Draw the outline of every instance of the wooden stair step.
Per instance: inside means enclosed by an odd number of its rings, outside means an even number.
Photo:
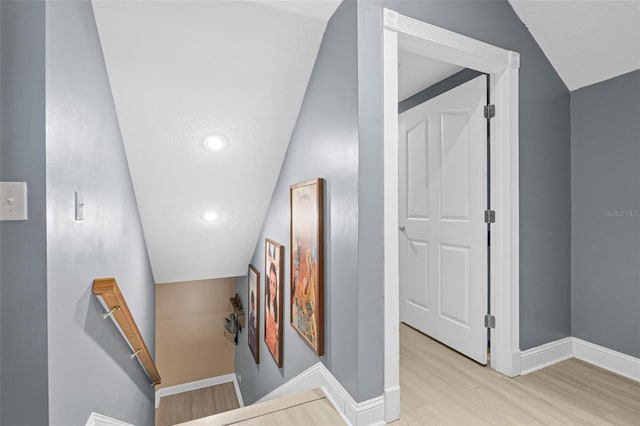
[[[272,424],[268,417],[274,413],[283,411],[306,404],[313,404],[316,400],[319,404],[323,399],[335,416],[328,415],[333,424],[344,424],[340,416],[326,398],[325,392],[318,388],[312,390],[258,403],[206,417],[179,424],[185,426],[218,426],[227,425],[245,422],[259,424],[252,420],[257,418],[264,417],[262,424]]]

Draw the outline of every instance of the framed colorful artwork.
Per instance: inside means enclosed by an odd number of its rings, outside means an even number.
[[[248,335],[248,344],[256,364],[259,364],[259,337],[260,323],[259,319],[260,307],[260,273],[253,265],[249,265],[248,276],[248,306],[249,312]]]
[[[324,238],[323,225],[324,179],[316,179],[290,186],[290,226],[291,250],[290,303],[291,325],[312,350],[319,356],[324,355]]]
[[[283,318],[283,285],[282,281],[284,276],[284,246],[270,239],[265,239],[265,313],[264,338],[266,345],[274,359],[277,365],[281,368],[283,364],[282,347],[283,349],[283,326],[282,322]]]

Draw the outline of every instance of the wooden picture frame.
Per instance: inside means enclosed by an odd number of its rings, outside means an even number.
[[[248,332],[248,344],[256,364],[259,364],[260,334],[260,273],[253,265],[249,265],[248,274],[248,297],[247,302],[248,314],[248,322],[247,326]]]
[[[319,178],[290,186],[290,263],[291,267],[290,284],[290,323],[293,328],[311,349],[319,356],[324,355],[324,196],[324,180]]]
[[[282,369],[283,361],[282,351],[283,345],[283,301],[284,259],[284,246],[268,238],[265,241],[265,299],[264,320],[265,326],[264,337],[265,343],[278,367]]]

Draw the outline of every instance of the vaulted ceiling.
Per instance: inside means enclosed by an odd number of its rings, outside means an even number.
[[[339,2],[223,1],[94,1],[94,11],[144,231],[154,277],[158,283],[244,275],[255,246],[296,120],[327,22]],[[203,146],[206,137],[219,135],[227,141],[226,149],[212,153]]]
[[[285,0],[135,1],[93,0],[94,11],[155,280],[160,283],[244,275],[262,226],[327,23],[341,0]],[[559,1],[509,0],[521,20],[525,23],[570,90],[640,68],[640,3],[636,1]],[[400,53],[400,99],[410,95],[456,72],[458,68]],[[221,151],[207,151],[204,140],[215,134],[227,140]]]
[[[582,0],[508,0],[514,10],[527,27],[567,87],[571,91],[627,73],[640,68],[640,0],[613,1],[609,0],[592,1]]]

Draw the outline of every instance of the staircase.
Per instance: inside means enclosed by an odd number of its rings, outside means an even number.
[[[277,426],[286,425],[343,425],[348,424],[334,408],[321,388],[320,388],[259,403],[179,424],[185,426],[217,426],[234,424],[243,425]]]

